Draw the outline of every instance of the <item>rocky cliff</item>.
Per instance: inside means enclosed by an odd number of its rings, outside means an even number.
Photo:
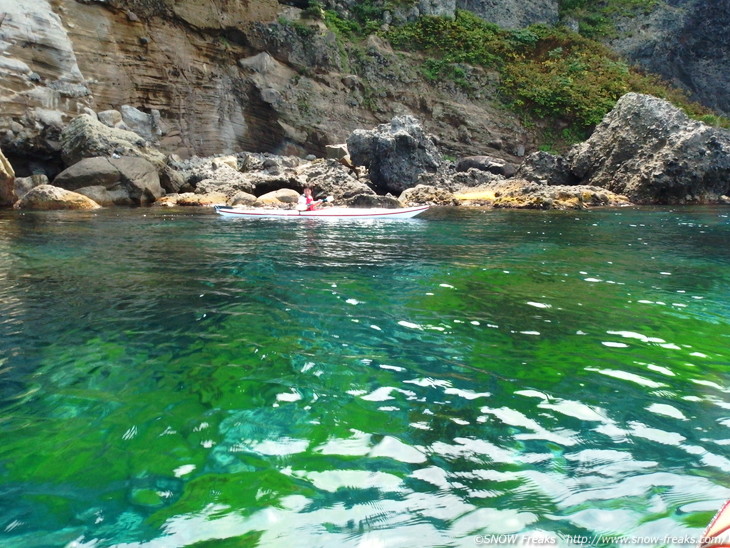
[[[390,121],[394,115],[415,115],[427,131],[439,137],[438,147],[448,156],[489,155],[515,164],[538,145],[531,131],[496,103],[498,76],[484,68],[458,67],[470,84],[469,92],[452,81],[431,82],[423,75],[417,55],[394,51],[376,36],[345,43],[317,18],[311,19],[300,8],[309,2],[290,1],[299,7],[263,0],[0,0],[0,145],[19,177],[42,172],[52,178],[69,164],[61,156],[60,131],[81,113],[96,116],[110,127],[132,130],[164,153],[176,153],[183,158],[244,151],[323,156],[326,145],[345,141],[352,131]],[[638,21],[625,20],[622,35],[634,37],[614,45],[648,66],[671,70],[709,103],[725,109],[727,100],[715,77],[727,61],[719,55],[727,49],[726,37],[719,35],[728,10],[718,6],[702,29],[697,29],[712,1],[673,0],[648,17],[645,27]],[[423,15],[452,15],[456,9],[468,9],[504,27],[517,28],[533,23],[555,24],[558,20],[558,0],[425,0],[392,4],[381,13],[383,26],[408,21]],[[322,4],[346,16],[362,4],[354,1],[328,0]],[[681,21],[672,19],[674,13],[683,13]],[[686,33],[682,40],[673,39],[677,33]],[[667,64],[677,52],[683,56]]]
[[[494,76],[475,68],[470,77],[482,91],[471,101],[453,84],[434,86],[425,81],[407,55],[393,53],[385,43],[373,37],[363,43],[347,47],[318,20],[301,19],[301,10],[266,0],[246,1],[209,0],[205,2],[161,0],[110,1],[42,0],[0,0],[0,102],[0,145],[20,176],[43,171],[52,177],[65,166],[60,156],[59,132],[73,118],[83,113],[118,113],[104,118],[110,125],[130,129],[154,141],[161,150],[186,157],[249,150],[304,155],[311,153],[323,155],[326,144],[343,142],[352,130],[389,120],[394,114],[417,114],[444,139],[445,150],[489,151],[516,154],[533,145],[519,123],[493,106]]]
[[[693,99],[725,115],[730,117],[730,90],[727,84],[730,65],[730,3],[724,0],[669,0],[662,2],[657,2],[652,11],[637,17],[617,17],[618,36],[610,42],[611,47],[638,65],[687,91]]]

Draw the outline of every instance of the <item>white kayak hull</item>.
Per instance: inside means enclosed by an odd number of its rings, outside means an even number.
[[[336,219],[406,219],[414,217],[427,210],[430,206],[422,206],[392,209],[382,208],[358,208],[328,207],[311,211],[271,209],[245,209],[223,206],[215,206],[215,211],[219,214],[226,217],[251,218],[313,218]]]

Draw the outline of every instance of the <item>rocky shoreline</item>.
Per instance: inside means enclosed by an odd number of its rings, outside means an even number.
[[[335,205],[354,207],[400,207],[406,205],[462,205],[502,208],[567,209],[638,204],[679,204],[728,203],[730,191],[730,132],[689,119],[684,113],[662,99],[631,93],[622,97],[588,140],[573,147],[564,157],[536,151],[517,166],[489,156],[469,156],[455,160],[444,160],[433,137],[425,133],[419,121],[411,116],[400,116],[371,130],[355,130],[343,145],[327,145],[327,158],[282,156],[266,153],[242,152],[223,156],[183,159],[175,155],[167,155],[150,141],[155,121],[152,115],[132,129],[112,112],[84,112],[64,128],[59,137],[65,169],[50,181],[44,173],[16,179],[13,168],[0,151],[0,206],[21,209],[84,209],[115,206],[210,206],[216,204],[292,208],[304,186],[312,186],[316,194],[333,196]]]

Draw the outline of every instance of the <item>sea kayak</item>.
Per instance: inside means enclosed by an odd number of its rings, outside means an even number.
[[[314,218],[337,219],[406,219],[411,218],[427,210],[429,206],[389,209],[385,208],[358,208],[330,207],[309,211],[273,209],[245,209],[227,206],[215,205],[215,211],[219,214],[226,217],[253,218]]]
[[[726,548],[730,547],[730,501],[727,501],[717,513],[704,532],[697,548]]]

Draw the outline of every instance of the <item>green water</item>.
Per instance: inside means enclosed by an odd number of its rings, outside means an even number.
[[[496,535],[513,533],[570,546],[579,536],[618,535],[633,537],[698,536],[730,489],[730,208],[630,209],[565,212],[436,210],[409,221],[344,223],[318,220],[229,220],[199,211],[109,209],[96,213],[0,213],[0,546],[15,547],[197,547],[300,546],[346,547],[475,546]]]

